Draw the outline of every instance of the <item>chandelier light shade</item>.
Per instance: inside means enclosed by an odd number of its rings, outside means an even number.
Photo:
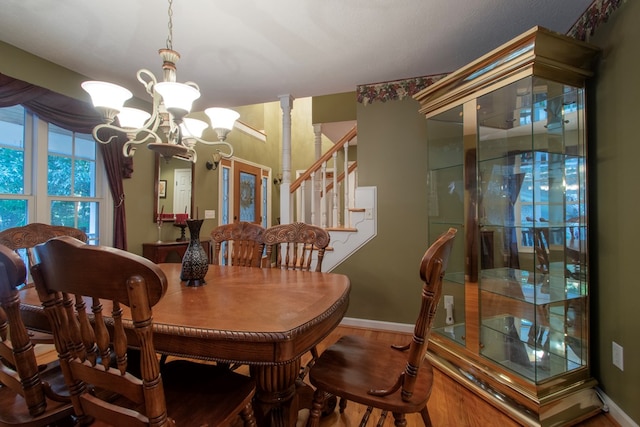
[[[205,129],[209,126],[206,122],[197,119],[191,118],[185,118],[181,124],[181,129],[183,134],[183,138],[193,137],[200,138]],[[233,126],[234,122],[230,124]]]
[[[233,127],[236,121],[239,117],[239,113],[233,110],[214,107],[205,109],[205,114],[210,118],[211,126],[216,132],[220,141],[225,141],[228,133]]]
[[[162,96],[165,107],[170,112],[175,111],[174,115],[178,115],[182,113],[182,117],[191,111],[193,102],[200,97],[200,93],[198,89],[186,84],[171,82],[161,82],[156,84],[155,88],[158,93]]]
[[[195,147],[197,142],[210,145],[222,146],[225,150],[216,149],[216,154],[223,158],[233,157],[233,146],[226,141],[227,134],[232,130],[239,115],[236,111],[224,108],[208,108],[204,111],[210,121],[211,128],[215,130],[219,141],[209,141],[202,139],[202,133],[210,125],[202,120],[188,117],[194,103],[200,96],[199,86],[192,82],[180,83],[176,81],[176,63],[181,56],[172,49],[172,0],[169,0],[169,35],[167,39],[167,47],[159,50],[163,65],[163,81],[159,82],[151,72],[145,69],[138,70],[137,78],[152,99],[152,113],[134,108],[124,107],[125,102],[133,96],[131,91],[116,84],[98,81],[85,81],[81,86],[91,97],[93,105],[102,117],[103,123],[93,128],[93,136],[96,141],[105,144],[110,143],[115,137],[111,136],[107,139],[102,139],[99,134],[101,129],[109,129],[125,133],[128,141],[123,146],[123,156],[130,157],[134,155],[137,145],[146,143],[148,148],[168,159],[174,157],[196,162],[197,158]]]
[[[81,84],[81,86],[84,90],[89,93],[93,104],[96,109],[101,110],[102,114],[110,119],[109,123],[111,123],[116,115],[121,111],[125,102],[132,97],[131,91],[118,85],[106,82],[96,81],[86,81]]]
[[[123,107],[117,115],[118,120],[121,127],[125,129],[135,129],[142,128],[151,115],[147,112],[139,109],[128,107]]]

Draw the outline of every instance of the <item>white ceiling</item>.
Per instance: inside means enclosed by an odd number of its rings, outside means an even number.
[[[354,91],[358,85],[451,72],[536,25],[565,34],[593,0],[242,0],[173,0],[173,48],[183,56],[178,65],[178,81],[195,81],[200,87],[203,96],[193,107],[198,111],[210,106],[237,106],[276,101],[279,95],[289,94],[296,98]],[[1,0],[0,5],[0,40],[94,79],[111,81],[126,86],[142,99],[146,96],[135,76],[137,69],[146,68],[161,78],[161,65],[157,50],[165,47],[168,34],[168,2],[160,0]]]

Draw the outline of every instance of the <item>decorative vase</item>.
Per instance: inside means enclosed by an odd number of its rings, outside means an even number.
[[[190,233],[190,241],[182,260],[182,265],[180,279],[186,282],[186,286],[201,286],[206,283],[204,279],[208,269],[208,257],[199,240],[199,235],[203,220],[188,219],[186,223]]]

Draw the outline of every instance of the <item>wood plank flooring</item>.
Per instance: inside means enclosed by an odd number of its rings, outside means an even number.
[[[437,427],[487,427],[491,426],[510,427],[516,427],[520,425],[485,401],[446,375],[435,369],[434,376],[434,387],[428,405],[433,425]],[[349,401],[345,414],[339,414],[338,410],[321,420],[321,427],[352,427],[358,425],[366,408]],[[407,342],[403,334],[398,333],[340,326],[319,345],[320,352],[343,335],[362,335],[380,339],[399,337],[398,342]],[[603,413],[575,425],[585,427],[612,427],[619,426],[609,414]],[[423,427],[423,422],[418,414],[407,415],[407,427]],[[379,419],[379,412],[374,411],[369,420],[368,426],[375,426]],[[393,426],[393,417],[389,416],[382,425],[376,427],[388,427]],[[302,426],[307,415],[301,411],[301,419],[297,426]]]
[[[518,427],[519,424],[461,385],[434,368],[434,388],[428,404],[433,425],[437,427]],[[360,335],[374,338],[389,339],[399,342],[408,342],[410,335],[392,332],[340,326],[318,346],[320,352],[343,335]],[[366,408],[353,402],[349,402],[346,411],[342,414],[337,410],[332,414],[323,418],[321,422],[321,427],[353,427],[358,425]],[[615,427],[620,425],[608,414],[603,413],[575,425],[583,427]],[[369,420],[369,426],[388,427],[393,426],[393,417],[389,416],[382,424],[377,424],[379,420],[379,411],[374,411]],[[407,427],[422,427],[423,423],[419,415],[411,414],[407,416]],[[298,427],[303,427],[308,416],[308,410],[303,408],[300,412]],[[93,427],[106,427],[105,423],[95,422]],[[240,367],[239,372],[248,373],[247,367]],[[307,362],[309,356],[304,356],[303,363]],[[233,427],[239,427],[242,423],[234,423]]]

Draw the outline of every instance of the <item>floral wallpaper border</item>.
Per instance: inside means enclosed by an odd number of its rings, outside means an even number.
[[[612,13],[621,6],[622,3],[628,0],[594,0],[590,7],[584,12],[578,20],[567,33],[567,35],[582,41],[588,41],[589,37],[593,35],[596,28],[602,24],[607,22]]]
[[[394,81],[380,83],[368,85],[357,85],[357,102],[361,103],[365,105],[370,104],[375,101],[379,101],[384,102],[394,100],[401,100],[408,96],[412,96],[420,91],[436,82],[448,74],[444,74],[434,75]]]
[[[433,84],[448,74],[441,74],[372,84],[358,85],[356,90],[357,102],[361,103],[365,106],[374,102],[384,102],[396,100],[401,100],[408,96],[412,96],[427,87]],[[594,0],[592,4],[587,9],[567,33],[567,35],[582,41],[587,41],[594,32],[597,27],[606,22],[613,12],[619,8],[625,0]]]

